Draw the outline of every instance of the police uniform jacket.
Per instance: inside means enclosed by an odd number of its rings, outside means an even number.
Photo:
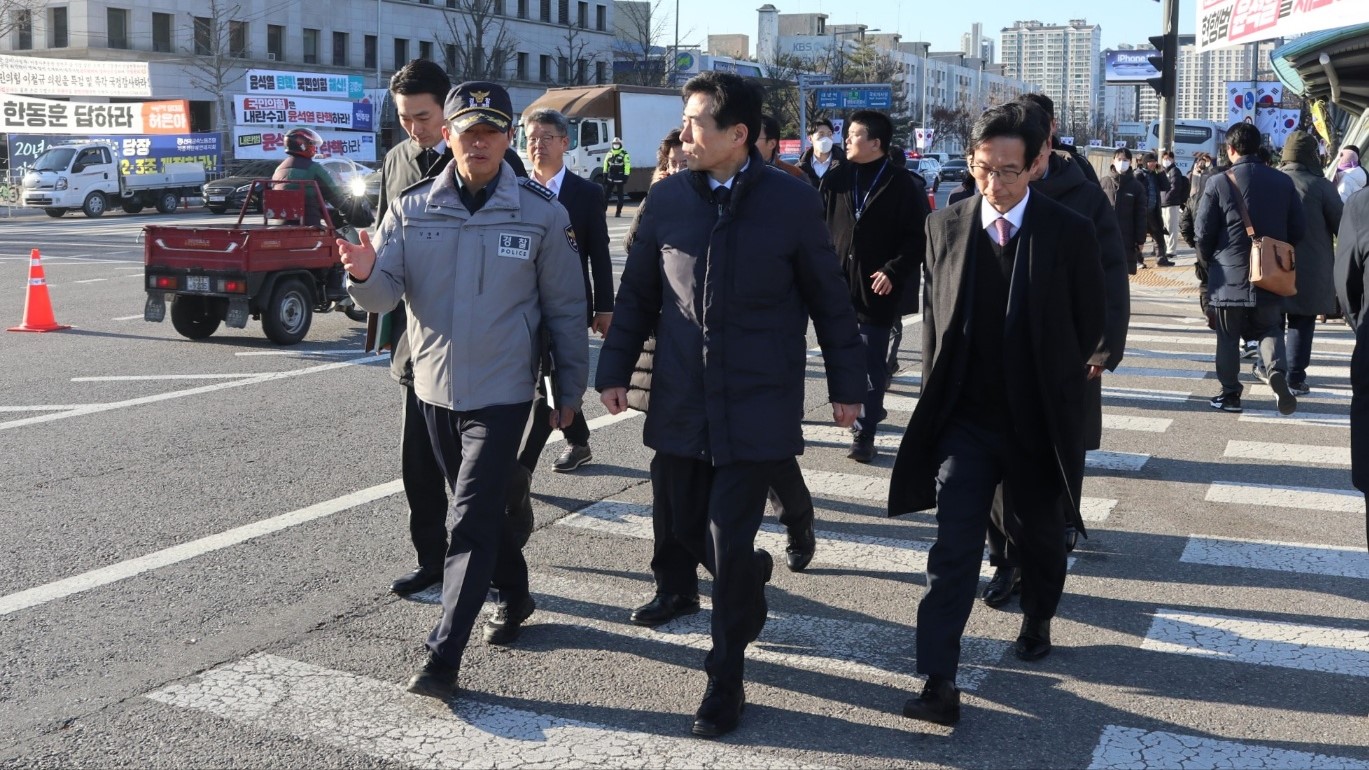
[[[558,394],[561,406],[579,408],[586,385],[588,356],[585,320],[587,311],[580,262],[566,211],[545,188],[520,177],[504,162],[487,203],[472,215],[461,201],[452,163],[439,177],[418,182],[393,203],[376,236],[378,261],[367,281],[348,280],[349,291],[356,303],[372,312],[387,312],[403,299],[409,312],[407,335],[412,356],[415,394],[426,403],[459,412],[532,400],[539,363],[539,327],[546,326],[556,364]]]

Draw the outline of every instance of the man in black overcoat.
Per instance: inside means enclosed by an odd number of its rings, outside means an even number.
[[[1352,399],[1351,404],[1351,458],[1352,480],[1355,487],[1369,496],[1369,317],[1369,306],[1365,300],[1366,289],[1369,285],[1369,194],[1358,192],[1350,197],[1345,206],[1338,237],[1334,268],[1337,295],[1347,321],[1356,331],[1356,341],[1351,362]],[[1369,510],[1366,514],[1366,542],[1369,546]]]
[[[921,696],[906,702],[904,716],[949,725],[960,719],[959,691],[955,686],[961,637],[975,599],[990,511],[997,485],[1003,483],[1009,533],[1021,552],[1023,624],[1015,648],[1020,659],[1037,660],[1050,652],[1050,627],[1065,581],[1065,515],[1058,498],[1067,493],[1077,508],[1085,449],[1083,404],[1089,362],[1105,330],[1105,292],[1098,242],[1090,221],[1029,188],[1032,175],[1048,157],[1042,151],[1046,136],[1027,104],[1011,103],[990,109],[977,120],[971,137],[972,171],[982,194],[936,212],[928,219],[923,311],[923,391],[903,438],[891,478],[889,515],[937,508],[937,539],[928,556],[928,589],[917,610],[917,666],[928,679]]]

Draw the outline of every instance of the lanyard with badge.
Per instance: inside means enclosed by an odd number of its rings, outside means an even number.
[[[853,175],[853,186],[852,195],[856,221],[859,221],[868,203],[870,195],[874,192],[883,173],[890,162],[886,159],[876,174],[864,196],[861,196],[859,192],[859,176],[858,172]]]

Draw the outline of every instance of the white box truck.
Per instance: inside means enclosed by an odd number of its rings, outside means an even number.
[[[88,217],[99,217],[111,206],[119,206],[127,213],[137,213],[150,205],[162,213],[172,213],[184,198],[199,196],[206,179],[204,166],[197,163],[168,164],[158,173],[124,174],[112,146],[102,142],[74,142],[51,147],[36,158],[33,165],[21,181],[21,201],[24,206],[43,208],[50,217],[61,217],[70,209],[79,209]]]
[[[603,185],[603,162],[615,137],[620,138],[629,154],[632,168],[625,190],[629,194],[642,194],[648,189],[655,165],[657,148],[668,131],[681,125],[683,102],[679,90],[614,84],[610,85],[553,88],[532,102],[523,112],[524,117],[535,109],[548,108],[562,112],[570,122],[570,147],[565,157],[565,165],[571,172]],[[531,162],[527,149],[525,134],[521,126],[516,140],[519,155],[530,168]]]

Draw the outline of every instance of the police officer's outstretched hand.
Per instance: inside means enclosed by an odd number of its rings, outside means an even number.
[[[368,232],[364,230],[359,230],[360,244],[353,244],[343,239],[337,239],[336,243],[339,247],[342,265],[355,281],[364,281],[370,276],[376,261],[376,253],[371,243]]]

